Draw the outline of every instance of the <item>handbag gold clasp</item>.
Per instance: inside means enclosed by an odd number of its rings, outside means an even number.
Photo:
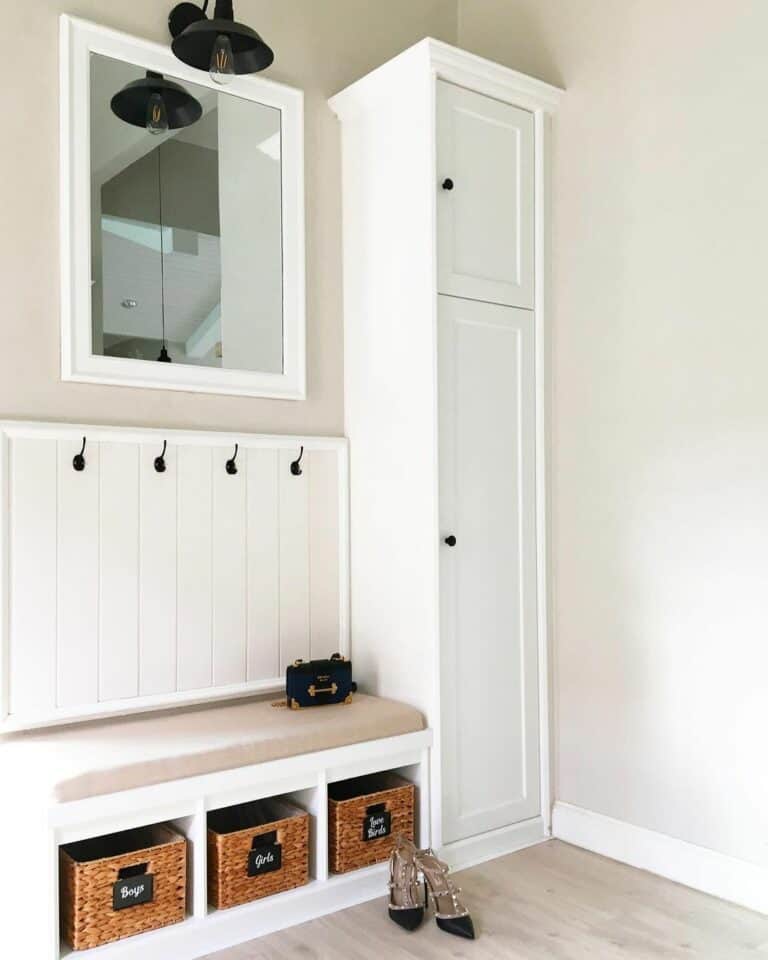
[[[338,686],[334,681],[330,687],[322,688],[318,688],[313,684],[308,687],[308,692],[311,697],[315,697],[316,694],[327,693],[334,695],[338,692]]]

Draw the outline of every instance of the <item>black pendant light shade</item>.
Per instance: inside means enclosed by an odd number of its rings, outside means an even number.
[[[147,127],[151,104],[158,102],[158,97],[162,102],[160,108],[163,113],[162,124],[165,129],[178,129],[192,125],[202,117],[202,106],[184,87],[177,83],[166,79],[160,74],[148,70],[146,77],[130,82],[111,99],[111,109],[118,118],[134,126]]]
[[[201,70],[216,72],[214,55],[218,44],[228,39],[232,60],[227,72],[239,75],[259,72],[270,66],[274,59],[274,52],[251,27],[234,21],[233,0],[217,0],[213,19],[207,19],[205,12],[207,2],[202,10],[190,3],[179,4],[171,13],[168,25],[173,36],[172,51],[184,63]]]

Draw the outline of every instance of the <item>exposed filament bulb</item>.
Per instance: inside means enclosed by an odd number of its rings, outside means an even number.
[[[210,67],[210,75],[212,80],[218,84],[223,85],[228,84],[235,76],[233,51],[230,39],[227,35],[218,35],[213,48]]]

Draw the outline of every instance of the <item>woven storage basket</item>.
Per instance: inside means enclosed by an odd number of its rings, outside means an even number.
[[[186,839],[166,826],[151,826],[78,842],[60,848],[60,904],[62,937],[73,950],[84,950],[183,921],[186,909],[187,848]],[[152,877],[153,900],[116,910],[113,898],[116,884],[127,877],[139,882],[147,875]]]
[[[333,873],[344,873],[387,860],[391,854],[398,834],[414,841],[414,820],[415,786],[397,775],[385,772],[329,785],[329,864]]]
[[[267,800],[211,812],[208,821],[208,902],[217,909],[226,909],[301,886],[309,882],[309,814],[284,800]],[[253,868],[267,871],[254,876],[249,875]],[[279,868],[275,867],[279,856]]]

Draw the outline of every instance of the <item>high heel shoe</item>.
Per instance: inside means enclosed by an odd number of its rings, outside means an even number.
[[[436,923],[440,929],[448,933],[468,939],[475,939],[475,931],[469,911],[464,907],[459,898],[461,891],[448,875],[449,871],[448,865],[439,860],[431,849],[416,852],[416,862],[418,869],[422,872],[435,908]]]
[[[411,842],[398,836],[395,848],[390,858],[389,907],[389,917],[406,931],[414,931],[421,925],[424,915],[424,906],[420,900],[420,891],[419,872],[416,863],[417,850]]]

